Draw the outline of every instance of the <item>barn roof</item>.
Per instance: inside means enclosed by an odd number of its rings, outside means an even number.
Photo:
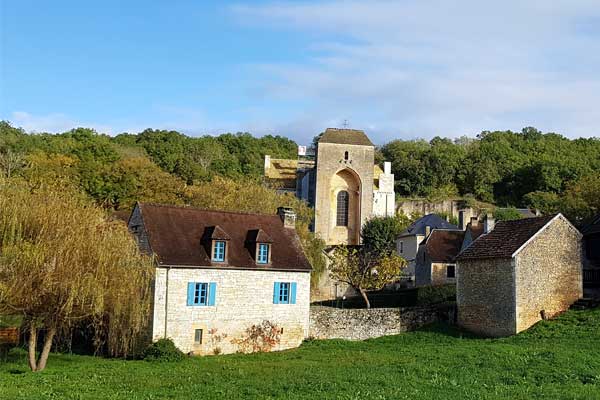
[[[503,258],[512,258],[514,254],[529,240],[552,220],[561,214],[548,216],[522,219],[510,221],[501,221],[496,224],[494,229],[487,234],[482,235],[458,255],[457,260],[476,259]]]
[[[161,205],[146,203],[137,203],[139,208],[152,251],[156,254],[160,265],[209,267],[226,269],[230,268],[310,271],[311,267],[302,249],[300,241],[294,228],[285,228],[280,217],[276,215],[270,215],[208,210],[189,207]],[[249,245],[249,241],[262,241],[271,243],[271,263],[267,265],[257,265],[251,252],[254,247]],[[227,240],[227,259],[225,263],[212,263],[210,255],[210,246],[205,245],[207,239],[215,238]]]
[[[403,232],[398,236],[417,235],[425,235],[426,226],[430,226],[431,229],[440,229],[455,230],[459,230],[458,226],[452,224],[447,221],[436,214],[429,214],[420,218],[414,222]]]
[[[461,230],[446,230],[436,229],[432,231],[425,244],[428,256],[433,262],[448,263],[453,262],[460,251],[464,238],[465,232]]]
[[[374,146],[373,144],[367,136],[362,130],[346,129],[331,128],[327,128],[320,138],[318,143],[325,143],[346,144],[351,145]]]

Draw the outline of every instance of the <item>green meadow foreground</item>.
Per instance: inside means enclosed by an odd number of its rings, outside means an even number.
[[[277,353],[190,358],[180,363],[163,363],[117,360],[71,355],[51,355],[47,370],[40,373],[29,373],[24,352],[12,350],[6,362],[0,362],[0,397],[4,399],[156,399],[169,398],[226,399],[245,398],[385,399],[392,398],[428,399],[533,399],[537,398],[600,399],[600,309],[589,311],[570,311],[554,321],[540,323],[530,330],[515,337],[495,340],[472,338],[440,325],[431,326],[420,331],[362,342],[334,341],[308,341],[299,349]]]

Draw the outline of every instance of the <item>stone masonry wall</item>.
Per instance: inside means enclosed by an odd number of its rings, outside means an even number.
[[[156,269],[155,284],[155,296],[153,322],[153,341],[167,336],[172,339],[177,347],[186,352],[192,351],[196,354],[212,354],[217,346],[224,353],[234,353],[240,348],[230,340],[244,337],[246,329],[265,320],[269,320],[283,329],[280,344],[272,350],[280,350],[299,346],[308,334],[309,314],[310,272],[291,272],[186,268],[169,268],[160,267]],[[216,293],[215,306],[187,306],[187,282],[216,282]],[[296,304],[273,304],[273,289],[275,282],[297,282]],[[203,342],[200,346],[194,343],[194,329],[203,329]],[[224,333],[228,337],[219,339]],[[168,273],[168,294],[167,290],[167,271]]]
[[[512,259],[484,259],[482,260],[463,260],[458,263],[456,268],[457,278],[457,319],[460,326],[475,333],[490,337],[508,336],[516,333],[514,271]]]
[[[349,145],[329,143],[319,143],[318,148],[316,168],[317,172],[315,199],[315,233],[329,245],[351,242],[348,244],[358,244],[360,229],[366,220],[371,217],[373,206],[373,181],[374,147],[368,146]],[[351,197],[349,218],[351,222],[348,227],[336,227],[335,222],[335,187],[332,187],[333,178],[343,170],[350,171],[358,177],[358,182],[350,182],[359,184],[359,192],[354,204]],[[347,150],[350,159],[344,161],[344,154]],[[360,215],[353,215],[356,211]]]
[[[516,294],[517,332],[527,329],[541,319],[542,309],[548,318],[568,309],[570,305],[582,296],[581,246],[578,233],[565,221],[559,217],[555,220],[519,253],[516,258]]]
[[[355,309],[343,309],[320,306],[310,306],[310,327],[309,336],[316,339],[335,339],[362,340],[401,333],[412,330],[427,324],[438,321],[438,314],[436,308],[424,307],[397,308]]]

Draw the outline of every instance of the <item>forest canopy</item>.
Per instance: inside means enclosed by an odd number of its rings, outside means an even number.
[[[275,158],[296,158],[296,142],[284,137],[268,135],[258,138],[248,133],[228,133],[217,136],[190,137],[176,131],[147,129],[137,134],[125,133],[112,137],[87,128],[77,128],[60,134],[28,133],[3,120],[0,124],[0,167],[4,175],[32,174],[41,181],[56,182],[67,181],[73,183],[106,208],[117,210],[129,210],[136,201],[153,201],[162,203],[185,204],[190,203],[190,188],[211,183],[217,178],[237,182],[262,184],[264,155],[268,154]],[[600,138],[570,139],[555,133],[543,133],[529,126],[520,132],[506,131],[484,131],[475,137],[448,138],[436,137],[431,140],[392,140],[377,149],[377,161],[391,161],[398,196],[437,199],[468,197],[505,207],[532,207],[547,213],[561,211],[578,223],[599,212],[597,190],[600,180]]]

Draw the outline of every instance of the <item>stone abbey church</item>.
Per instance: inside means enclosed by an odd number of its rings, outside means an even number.
[[[265,155],[265,178],[276,185],[282,190],[294,193],[314,208],[313,231],[330,246],[341,244],[356,245],[360,243],[360,233],[362,225],[373,216],[391,216],[395,214],[394,176],[391,172],[391,163],[385,162],[383,171],[374,161],[375,147],[364,132],[360,130],[328,128],[320,136],[313,156],[299,155],[297,160],[275,159]]]

